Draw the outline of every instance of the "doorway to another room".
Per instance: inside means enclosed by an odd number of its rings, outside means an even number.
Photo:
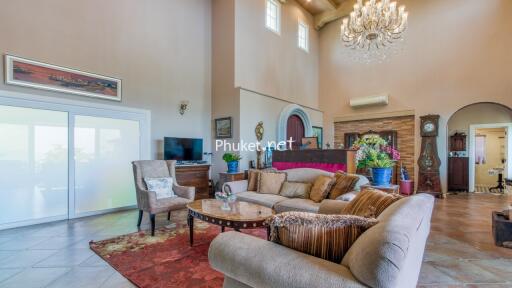
[[[485,103],[472,104],[462,108],[452,115],[448,122],[448,177],[448,192],[470,192],[503,194],[512,190],[507,185],[507,179],[512,177],[512,153],[512,108],[496,103]]]

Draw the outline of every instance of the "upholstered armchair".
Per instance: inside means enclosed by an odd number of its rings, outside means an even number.
[[[140,227],[144,212],[149,213],[151,225],[151,233],[154,237],[155,225],[155,214],[167,212],[167,217],[170,221],[170,212],[185,208],[187,204],[194,201],[195,193],[195,188],[182,186],[177,183],[175,171],[176,161],[152,160],[144,160],[142,161],[136,161],[132,162],[136,188],[137,204],[139,212],[137,227]],[[173,179],[173,191],[178,197],[174,197],[157,199],[155,191],[148,191],[144,178],[163,178],[170,177]]]

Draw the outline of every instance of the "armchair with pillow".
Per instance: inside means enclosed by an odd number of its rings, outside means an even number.
[[[132,162],[137,198],[137,204],[139,211],[137,226],[140,227],[144,211],[150,214],[151,230],[151,235],[154,236],[155,230],[155,214],[167,212],[167,217],[170,221],[170,212],[186,208],[187,204],[193,202],[195,197],[195,187],[189,187],[181,186],[177,183],[175,172],[176,161],[172,160],[168,161],[162,160],[144,160]]]

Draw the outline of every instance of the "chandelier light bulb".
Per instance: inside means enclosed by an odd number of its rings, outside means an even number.
[[[397,41],[401,40],[407,27],[408,13],[404,5],[398,6],[397,2],[388,0],[368,0],[363,4],[363,0],[357,0],[353,11],[344,19],[340,28],[342,41],[345,45],[353,50],[358,50],[366,54],[364,58],[370,58],[369,55],[378,55],[382,58],[384,54],[382,51],[392,47]]]

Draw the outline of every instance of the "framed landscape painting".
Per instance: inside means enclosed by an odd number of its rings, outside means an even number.
[[[5,80],[7,84],[22,86],[74,94],[84,96],[93,97],[117,101],[121,101],[121,92],[122,84],[120,79],[100,75],[44,63],[9,55],[5,55]]]
[[[225,139],[232,138],[232,118],[230,117],[224,117],[226,118],[221,118],[215,119],[215,134],[217,139]]]

